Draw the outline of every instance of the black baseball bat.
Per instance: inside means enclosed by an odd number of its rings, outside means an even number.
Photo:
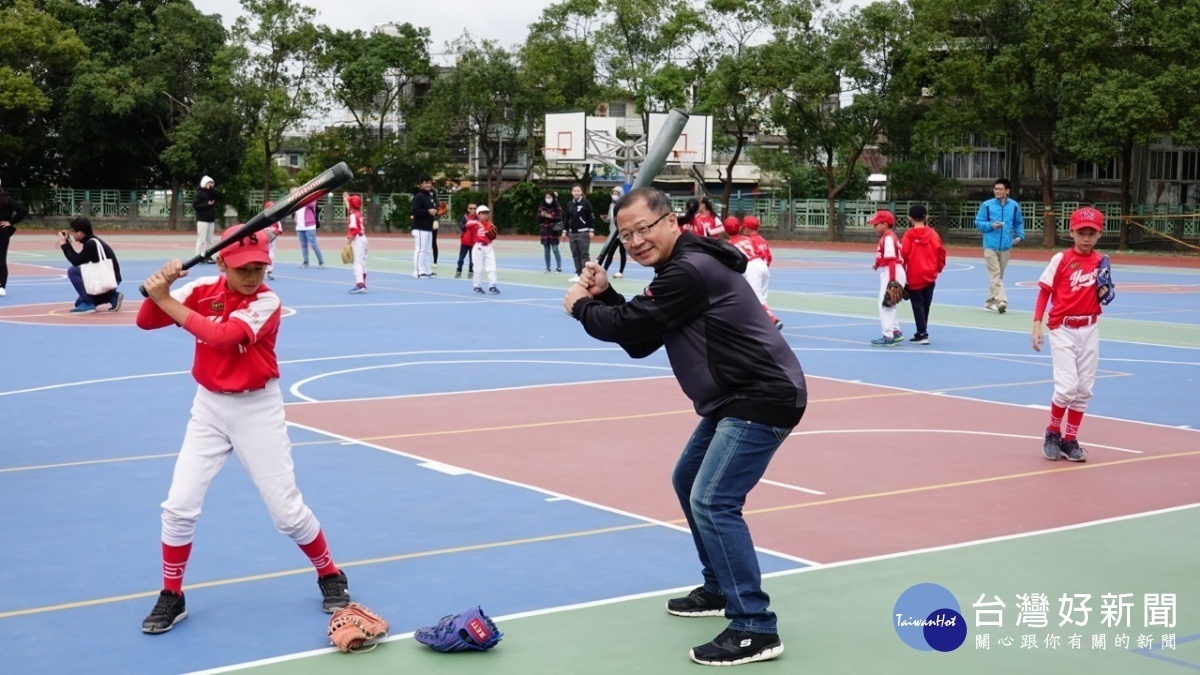
[[[670,111],[653,146],[647,149],[646,155],[641,164],[633,184],[633,189],[651,186],[685,127],[690,115],[677,108]],[[616,222],[609,223],[610,234],[596,260],[602,264],[616,253],[616,247],[622,245],[617,237]]]
[[[248,236],[264,229],[290,215],[309,203],[344,185],[353,179],[353,173],[345,162],[341,162],[312,179],[270,207],[258,213],[227,238],[223,238],[210,248],[183,263],[182,269],[186,270],[210,258],[223,249]],[[144,285],[138,288],[143,297],[149,297]]]

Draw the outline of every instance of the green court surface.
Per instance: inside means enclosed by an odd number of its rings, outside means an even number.
[[[1200,579],[1194,562],[1200,557],[1200,504],[1156,513],[1017,537],[783,573],[767,580],[786,650],[776,661],[740,666],[748,673],[1089,673],[1179,673],[1200,671]],[[505,636],[498,648],[486,653],[437,654],[401,635],[368,654],[315,653],[241,669],[254,675],[336,673],[492,674],[517,675],[572,673],[665,674],[707,672],[687,659],[688,648],[711,639],[726,626],[720,618],[685,619],[668,615],[663,608],[666,593],[500,619]],[[897,598],[910,586],[926,582],[938,583],[952,591],[970,628],[964,645],[952,652],[919,651],[905,645],[895,633],[893,612]],[[1017,595],[1043,593],[1050,599],[1046,628],[1017,627]],[[1144,598],[1144,594],[1176,594],[1175,627],[1146,626]],[[1059,627],[1060,596],[1089,593],[1091,613],[1085,625]],[[1133,593],[1128,627],[1105,625],[1101,596]],[[1003,627],[976,628],[976,603],[982,595],[985,602],[1004,601]],[[1175,649],[1161,649],[1162,635],[1175,634]],[[1138,640],[1153,637],[1152,650],[1138,650]],[[1059,635],[1060,646],[1051,650],[1046,644],[1049,635]],[[936,511],[911,514],[916,519],[938,518]],[[989,649],[982,648],[976,636],[988,633]],[[1104,635],[1105,649],[1093,644],[1093,635]],[[1080,635],[1079,649],[1070,647],[1070,635]],[[1032,634],[1037,648],[1022,647]],[[1130,640],[1127,647],[1116,644],[1123,634]],[[953,517],[953,505],[948,503],[946,517]]]

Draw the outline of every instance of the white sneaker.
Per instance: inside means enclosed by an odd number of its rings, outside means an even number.
[[[0,287],[0,297],[5,297],[6,295],[6,290],[4,287]]]
[[[569,282],[571,283],[575,283],[579,281],[580,277],[576,275],[569,278]]]
[[[624,275],[622,273],[618,272],[613,275],[613,278],[618,278],[616,279],[623,278]]]
[[[990,311],[993,312],[997,311],[997,307],[995,304],[991,303],[985,303],[984,308],[986,311]]]

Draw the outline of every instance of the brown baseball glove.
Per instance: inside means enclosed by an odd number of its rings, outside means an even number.
[[[898,282],[894,280],[887,284],[884,297],[882,304],[885,307],[891,307],[898,306],[901,301],[905,299],[904,287]]]
[[[350,604],[334,613],[330,620],[327,633],[332,643],[342,652],[368,651],[377,645],[367,643],[387,635],[390,626],[386,620],[359,603],[351,602]]]
[[[448,211],[448,202],[439,202],[437,209],[437,216],[440,217],[445,215]]]

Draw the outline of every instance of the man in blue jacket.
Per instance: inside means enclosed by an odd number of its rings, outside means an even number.
[[[983,202],[975,219],[975,224],[983,233],[984,256],[989,279],[989,291],[984,306],[987,311],[1006,312],[1008,303],[1003,281],[1004,272],[1008,263],[1012,246],[1021,242],[1025,237],[1023,227],[1024,223],[1019,204],[1008,198],[1012,187],[1007,179],[1001,178],[995,181],[993,190],[994,198]]]
[[[635,262],[654,270],[655,276],[643,293],[628,300],[610,286],[602,265],[587,261],[579,280],[564,297],[564,308],[593,338],[619,344],[632,358],[643,358],[665,347],[676,378],[701,418],[675,466],[672,480],[702,565],[703,584],[685,596],[667,601],[667,612],[682,617],[725,616],[731,624],[713,640],[690,650],[690,659],[703,665],[730,666],[775,658],[784,651],[767,593],[762,589],[760,568],[743,509],[748,492],[762,479],[772,458],[804,414],[807,403],[806,380],[793,350],[769,319],[744,276],[747,258],[731,244],[681,231],[667,195],[653,188],[639,188],[622,197],[615,210],[617,236]]]

